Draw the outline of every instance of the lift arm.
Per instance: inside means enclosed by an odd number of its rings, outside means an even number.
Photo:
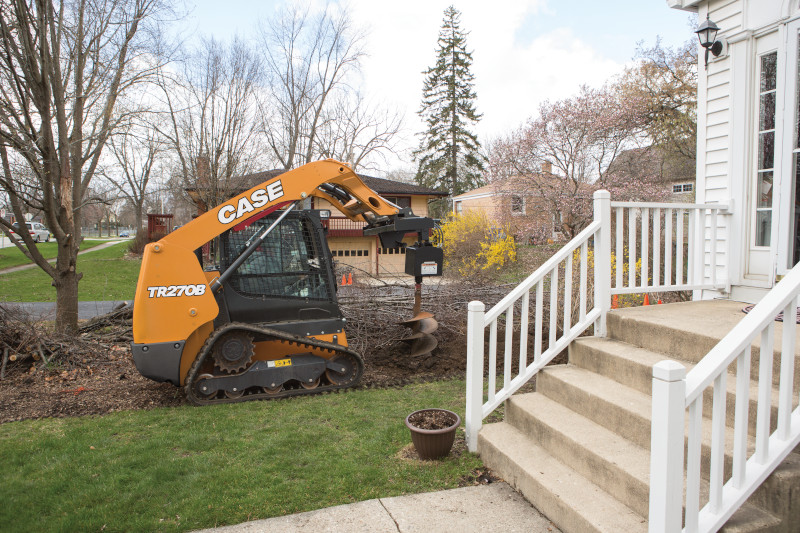
[[[341,162],[330,159],[307,164],[268,180],[225,202],[162,238],[160,242],[166,245],[177,245],[193,251],[225,231],[250,218],[265,211],[269,212],[286,203],[302,200],[312,196],[325,199],[351,220],[361,221],[370,226],[384,224],[389,220],[400,218],[409,218],[408,225],[413,225],[412,219],[423,224],[424,217],[416,217],[408,210],[401,209],[385,200],[381,196],[364,184],[354,171]]]
[[[212,209],[145,248],[135,296],[134,315],[134,340],[138,343],[168,342],[177,339],[185,339],[202,325],[214,320],[219,310],[209,286],[213,281],[204,273],[194,251],[224,232],[256,215],[272,212],[286,205],[312,196],[325,199],[350,219],[365,222],[365,234],[378,234],[385,246],[395,246],[406,232],[426,233],[432,225],[432,219],[414,216],[409,209],[402,209],[388,202],[370,188],[345,164],[330,159],[307,164],[264,182]]]

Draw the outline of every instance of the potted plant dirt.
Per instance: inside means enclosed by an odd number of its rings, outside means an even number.
[[[450,451],[454,442],[455,432],[461,421],[457,414],[448,410],[435,408],[415,411],[406,418],[405,423],[410,430],[413,444],[421,459],[435,459],[446,456]]]

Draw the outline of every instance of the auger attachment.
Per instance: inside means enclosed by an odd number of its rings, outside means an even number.
[[[411,328],[413,334],[400,340],[411,343],[409,356],[429,355],[439,342],[432,334],[438,329],[438,324],[432,313],[421,311],[421,288],[423,277],[442,276],[443,250],[433,245],[429,238],[431,231],[435,231],[434,220],[427,218],[410,216],[410,211],[402,210],[397,216],[377,219],[364,228],[364,235],[376,235],[380,238],[382,247],[404,246],[402,240],[407,233],[416,232],[419,240],[413,245],[405,248],[405,274],[415,277],[414,317],[399,324]]]
[[[418,356],[431,353],[438,346],[438,340],[431,334],[438,329],[438,323],[435,319],[433,313],[421,311],[421,294],[422,276],[416,276],[415,283],[414,316],[410,319],[399,323],[402,325],[411,328],[413,334],[400,340],[410,343],[410,351],[409,356]]]
[[[430,276],[440,276],[442,271],[443,254],[442,249],[431,245],[429,241],[421,241],[406,249],[406,256],[405,273],[415,277],[414,307],[413,311],[414,315],[411,319],[401,322],[401,325],[411,328],[413,334],[401,340],[411,343],[409,356],[417,356],[429,354],[438,346],[438,340],[431,334],[438,329],[438,323],[431,312],[421,311],[421,294],[423,277]]]

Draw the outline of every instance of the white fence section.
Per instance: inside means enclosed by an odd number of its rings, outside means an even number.
[[[605,331],[605,314],[610,306],[609,283],[598,283],[598,279],[610,279],[610,262],[594,263],[594,302],[589,301],[589,284],[590,248],[596,258],[598,248],[610,249],[608,225],[604,226],[601,220],[610,218],[610,199],[608,191],[598,191],[594,197],[595,220],[490,310],[486,312],[483,302],[471,301],[468,308],[466,434],[468,449],[477,451],[477,436],[482,424],[482,420],[531,379],[534,375],[596,321],[598,331]],[[503,342],[502,387],[497,391],[498,328],[504,329]],[[534,339],[532,349],[532,361],[528,364],[531,293],[535,294],[533,302]],[[489,328],[488,368],[484,372],[484,331]],[[543,350],[543,324],[548,324],[547,347]],[[577,298],[577,309],[573,309],[573,298]],[[549,304],[545,323],[545,301]]]
[[[653,381],[649,529],[651,533],[680,532],[682,507],[685,507],[685,532],[690,533],[716,532],[800,442],[800,409],[796,408],[794,375],[797,303],[800,292],[800,266],[796,266],[760,303],[687,374],[683,366],[673,361],[665,361],[653,366]],[[729,472],[725,470],[727,382],[729,376],[735,379],[734,421],[732,443],[732,465]],[[705,462],[702,453],[703,433],[702,414],[704,392],[712,394],[710,456]],[[755,435],[749,435],[750,382],[751,366],[758,379]],[[773,364],[778,371],[777,420],[772,422]],[[776,360],[776,315],[782,311],[784,317]],[[701,488],[708,479],[708,496],[701,501]],[[686,443],[685,500],[684,495],[684,439]],[[688,435],[684,434],[684,417],[688,409]],[[755,443],[752,453],[748,453],[748,441]]]
[[[477,451],[477,436],[484,419],[593,324],[595,336],[605,336],[605,315],[611,307],[611,297],[618,294],[708,289],[725,289],[727,285],[727,249],[719,235],[726,227],[727,205],[713,204],[611,202],[608,191],[597,191],[594,195],[594,221],[490,310],[486,311],[483,302],[471,301],[468,309],[466,434],[468,449]],[[488,362],[483,353],[488,328]],[[502,343],[502,359],[498,362],[498,348]],[[498,391],[498,365],[502,381]]]
[[[619,294],[707,289],[727,290],[727,251],[719,237],[726,223],[725,216],[729,214],[727,205],[718,204],[611,202],[612,213],[611,222],[615,243],[610,260],[613,269],[611,294]]]

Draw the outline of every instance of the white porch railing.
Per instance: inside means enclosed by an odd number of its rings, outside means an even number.
[[[594,221],[491,309],[487,313],[482,302],[472,301],[468,307],[466,434],[468,449],[477,451],[477,436],[484,419],[593,324],[596,336],[605,336],[605,315],[611,307],[611,296],[618,294],[727,288],[727,254],[721,234],[726,227],[723,215],[728,214],[727,205],[611,202],[608,191],[597,191],[594,195]],[[489,329],[488,366],[484,357],[485,331]],[[497,360],[498,348],[502,338],[502,362]],[[497,390],[499,365],[503,385]],[[534,329],[532,347],[529,329],[532,321]],[[548,324],[548,337],[543,339],[543,327]],[[532,351],[533,359],[529,364],[528,356]]]
[[[477,435],[483,419],[514,393],[591,325],[605,316],[596,304],[588,310],[588,256],[589,242],[601,239],[599,222],[595,221],[585,229],[496,305],[487,314],[483,302],[473,301],[468,304],[467,373],[466,435],[468,448],[472,451],[477,451]],[[574,253],[580,249],[578,294],[580,300],[578,321],[571,326],[571,305],[564,305],[563,333],[557,338],[558,302],[571,302]],[[501,389],[496,391],[497,368],[498,324],[502,320],[504,329],[504,345],[502,370],[503,382]],[[533,361],[528,365],[530,297],[531,291],[535,291]],[[545,284],[549,285],[549,346],[543,351],[544,294]],[[517,372],[513,379],[515,312],[516,307],[520,318],[516,353]],[[487,380],[484,379],[484,330],[489,327],[489,350]],[[611,302],[606,295],[595,294],[594,302]],[[564,271],[563,289],[559,282],[559,274]],[[486,400],[484,403],[484,388],[486,388]]]
[[[611,294],[619,294],[709,289],[727,290],[727,247],[721,236],[726,228],[723,216],[729,214],[727,205],[718,204],[611,202],[614,215],[610,221],[615,235],[614,253],[610,259],[614,267]]]
[[[685,506],[685,529],[687,533],[717,531],[800,442],[800,409],[792,409],[794,397],[794,372],[797,304],[800,293],[800,265],[796,267],[762,299],[760,303],[687,374],[683,366],[671,360],[656,364],[653,369],[653,382],[649,527],[650,533],[668,533],[681,531],[681,508]],[[713,388],[711,422],[711,451],[707,475],[709,486],[708,502],[701,508],[701,458],[703,393],[709,386]],[[725,475],[726,381],[734,361],[736,382],[734,412],[732,473]],[[755,439],[755,450],[748,456],[748,421],[750,377],[752,348],[757,340],[759,349]],[[781,310],[784,314],[780,346],[777,423],[775,431],[770,432],[775,334],[775,317]],[[689,418],[685,482],[686,494],[684,500],[684,422],[686,409]]]
[[[466,434],[468,448],[475,452],[482,421],[593,324],[595,336],[605,336],[605,319],[614,294],[714,289],[729,292],[728,206],[719,204],[651,204],[610,201],[607,191],[599,191],[594,196],[594,221],[487,313],[483,302],[470,302],[468,312]],[[684,507],[686,533],[717,531],[800,441],[800,408],[792,410],[794,395],[795,314],[800,296],[800,265],[791,271],[688,375],[682,365],[668,360],[653,367],[651,482],[649,521],[651,533],[680,532]],[[760,338],[758,369],[758,396],[754,453],[747,453],[751,347]],[[725,441],[728,368],[736,361],[736,378],[732,472],[725,474]],[[786,318],[781,339],[777,424],[770,425],[776,314],[782,310]],[[712,388],[711,449],[707,475],[701,470],[702,400],[705,389]],[[708,499],[701,501],[701,479],[708,479]],[[688,436],[683,429],[686,409],[689,421]],[[488,327],[488,362],[483,356]],[[549,326],[546,346],[542,328],[545,324]],[[684,440],[688,454],[684,471]],[[502,359],[498,361],[498,347],[502,343]]]

